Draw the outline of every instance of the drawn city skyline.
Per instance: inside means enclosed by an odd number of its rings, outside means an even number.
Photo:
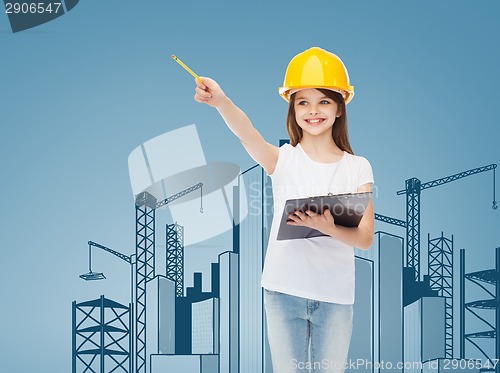
[[[132,284],[131,295],[135,295],[135,309],[119,304],[101,296],[101,300],[86,301],[73,305],[73,368],[74,373],[102,364],[100,372],[109,371],[105,364],[112,364],[112,369],[148,373],[175,371],[223,373],[272,372],[269,349],[266,338],[263,299],[260,278],[272,217],[272,195],[268,193],[271,181],[260,166],[254,166],[238,175],[237,184],[232,186],[232,212],[236,216],[242,211],[249,212],[253,206],[259,213],[247,213],[245,219],[235,218],[232,229],[233,245],[219,255],[217,263],[211,263],[210,291],[203,291],[203,272],[193,273],[193,286],[184,286],[184,236],[188,234],[179,223],[165,225],[166,252],[160,254],[154,250],[156,239],[155,210],[202,188],[200,183],[160,201],[145,191],[136,196],[137,259],[128,257],[89,240],[89,272],[90,280],[106,278],[101,274],[92,272],[90,260],[91,246],[104,250],[135,266],[135,291]],[[482,280],[494,284],[499,275],[500,267],[473,274],[465,272],[465,250],[460,251],[460,270],[458,276],[453,275],[454,258],[453,236],[427,237],[427,269],[421,268],[420,259],[422,249],[420,233],[420,191],[429,187],[442,185],[461,178],[496,169],[496,165],[489,165],[423,184],[416,177],[406,182],[408,215],[405,221],[378,214],[376,220],[406,231],[406,236],[377,230],[372,248],[367,251],[356,249],[356,294],[354,327],[346,372],[362,371],[377,372],[401,364],[400,372],[420,372],[443,368],[443,361],[469,362],[465,350],[465,343],[483,355],[474,367],[495,366],[496,353],[491,351],[492,346],[479,346],[474,338],[486,337],[496,341],[496,326],[487,323],[493,330],[489,332],[465,332],[465,311],[475,308],[495,308],[496,301],[466,301],[464,281]],[[84,350],[90,339],[83,335],[81,326],[89,317],[89,313],[82,310],[83,317],[80,322],[75,312],[90,305],[96,307],[127,310],[111,321],[128,316],[129,328],[113,329],[121,337],[105,345],[102,328],[99,349],[96,341],[91,349]],[[155,255],[166,255],[165,268],[155,271]],[[456,326],[454,312],[459,294],[460,323]],[[96,338],[98,325],[85,329]],[[128,340],[128,355],[118,341]],[[454,292],[454,282],[460,278],[460,290]],[[420,367],[402,365],[406,362],[419,362]],[[456,333],[460,334],[460,349],[455,345]],[[100,323],[111,328],[104,318]],[[94,357],[87,361],[81,356]],[[113,351],[109,346],[120,347]],[[83,343],[76,341],[83,336]],[[248,205],[242,209],[242,201]],[[492,207],[496,207],[494,196]]]
[[[293,4],[277,2],[198,2],[136,2],[63,0],[60,7],[66,13],[36,26],[36,17],[21,14],[17,26],[34,26],[15,33],[5,5],[0,21],[2,45],[0,150],[2,154],[2,300],[0,366],[7,372],[35,372],[66,373],[72,370],[73,300],[78,322],[90,314],[80,329],[111,331],[103,337],[110,350],[132,352],[132,360],[119,353],[104,366],[135,364],[136,302],[135,287],[136,239],[135,194],[130,182],[127,160],[132,150],[158,135],[196,122],[206,157],[198,172],[234,162],[234,178],[260,179],[259,170],[244,172],[256,164],[214,109],[193,101],[194,79],[169,57],[174,53],[200,76],[214,77],[234,103],[243,109],[266,141],[275,144],[286,136],[286,103],[279,95],[288,61],[299,52],[315,45],[335,53],[345,62],[356,93],[348,108],[350,141],[355,154],[365,157],[372,164],[376,187],[375,212],[406,224],[406,193],[406,181],[415,178],[424,183],[500,162],[498,114],[498,18],[500,2],[356,2],[322,2],[322,15],[332,14],[333,30],[318,25],[297,29],[293,21],[302,15]],[[395,279],[414,277],[405,283],[445,295],[444,305],[431,296],[393,304],[403,325],[392,321],[389,330],[379,327],[377,261],[356,250],[356,268],[372,275],[369,282],[357,276],[358,293],[355,325],[370,329],[372,345],[359,344],[350,357],[364,356],[387,357],[387,347],[380,346],[392,334],[397,340],[398,355],[419,360],[429,357],[435,341],[444,339],[445,357],[453,340],[453,357],[485,358],[472,342],[495,357],[495,248],[500,246],[500,212],[491,208],[492,170],[421,191],[419,272],[407,272],[407,232],[404,226],[375,221],[383,248],[396,246],[403,259]],[[201,273],[201,293],[212,292],[212,264],[218,265],[220,253],[234,250],[232,212],[207,198],[200,202],[201,189],[194,190],[184,203],[165,206],[155,212],[155,278],[146,283],[146,333],[172,320],[172,302],[162,303],[158,293],[170,299],[180,283],[167,278],[167,223],[184,227],[183,290],[195,287],[195,273]],[[252,372],[268,365],[264,320],[259,293],[260,274],[252,266],[262,266],[262,221],[245,218],[236,228],[240,233],[240,278],[239,314],[252,322],[239,322],[240,368]],[[192,308],[194,331],[190,332],[195,354],[221,348],[211,337],[218,321],[209,317],[220,312],[216,297],[198,302]],[[205,180],[187,180],[156,197],[158,202],[198,183]],[[151,342],[145,337],[147,350],[171,353],[165,338]],[[164,166],[183,165],[185,156],[163,158]],[[84,281],[79,275],[89,275],[89,268],[100,281]],[[389,282],[385,290],[400,291],[401,297],[410,295]],[[120,253],[123,258],[95,246],[89,247],[89,241]],[[94,346],[89,339],[83,349],[99,349],[100,338]],[[465,287],[464,305],[460,305],[460,281]],[[370,316],[358,308],[370,300]],[[363,329],[355,329],[353,338],[366,338]],[[20,10],[37,1],[15,2]],[[248,201],[240,201],[252,213],[258,210]],[[178,356],[187,364],[195,364],[192,356]],[[465,268],[461,272],[459,254],[463,248]],[[452,277],[446,263],[452,251]],[[257,244],[257,258],[246,247]],[[216,211],[221,217],[202,220]],[[208,230],[193,229],[201,221]],[[224,232],[207,240],[208,232]],[[461,326],[461,311],[465,311],[465,327]],[[210,365],[217,353],[202,363]],[[186,222],[183,212],[194,215]],[[228,187],[226,201],[233,200]]]

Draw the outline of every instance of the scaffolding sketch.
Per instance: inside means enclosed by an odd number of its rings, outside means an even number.
[[[183,296],[184,282],[183,278],[184,274],[184,230],[182,226],[175,223],[166,225],[166,245],[167,249],[166,254],[166,275],[167,279],[172,280],[176,285],[176,296],[179,297]]]
[[[437,290],[439,296],[445,298],[445,357],[449,358],[453,357],[453,235],[450,240],[444,236],[442,231],[441,236],[432,240],[428,233],[428,265],[431,290]]]
[[[498,329],[500,326],[500,312],[499,308],[500,292],[500,246],[495,251],[495,261],[496,265],[494,269],[490,269],[468,273],[465,272],[465,250],[461,249],[460,253],[461,283],[460,291],[461,295],[461,356],[465,356],[466,352],[466,341],[475,347],[486,359],[483,371],[494,371],[499,372],[498,360],[500,357],[500,338],[498,334]],[[481,289],[485,295],[483,299],[466,302],[466,280],[477,289]],[[475,321],[479,322],[481,329],[470,332],[466,332],[467,321],[466,317],[467,313],[471,315]],[[486,340],[491,347],[490,351],[486,351],[485,346],[481,346],[479,340]],[[493,322],[487,319],[494,318]],[[489,313],[494,312],[493,316]]]
[[[73,302],[72,309],[72,372],[132,372],[132,359],[131,355],[132,345],[132,305],[125,306],[102,296],[98,299],[79,303]]]

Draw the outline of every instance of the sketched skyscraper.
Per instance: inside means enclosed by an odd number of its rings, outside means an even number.
[[[240,224],[239,249],[240,267],[240,320],[243,320],[240,324],[240,373],[266,372],[266,346],[265,317],[263,307],[263,296],[262,289],[260,284],[263,262],[267,245],[272,212],[272,196],[269,190],[270,179],[265,174],[261,166],[255,166],[243,172],[240,176],[240,180],[244,180],[244,184],[248,203],[248,211],[246,219],[242,220]]]
[[[406,306],[404,310],[405,326],[404,334],[405,338],[404,349],[404,360],[407,364],[405,367],[405,373],[420,373],[421,369],[418,363],[446,357],[445,356],[445,297],[422,297],[411,304]]]
[[[355,373],[373,372],[374,348],[374,297],[373,293],[374,283],[374,264],[372,260],[362,258],[355,256],[355,301],[353,309],[353,327],[350,345],[348,355],[347,366],[344,372],[357,372]],[[358,362],[354,366],[350,362]]]
[[[379,347],[378,360],[386,363],[385,367],[388,368],[390,363],[393,369],[390,372],[402,372],[402,369],[396,369],[397,363],[403,362],[403,276],[404,250],[402,238],[387,234],[380,234],[375,238],[378,240],[379,260],[379,269],[378,273],[379,281],[379,297],[378,312],[380,325],[378,343]]]
[[[238,302],[239,294],[238,254],[231,252],[225,252],[219,255],[220,276],[219,313],[219,341],[219,373],[238,373],[239,339],[239,317]]]
[[[146,356],[148,357],[152,354],[175,354],[175,283],[163,276],[159,275],[148,282],[146,295],[147,299],[147,313],[146,318],[148,322],[148,327],[146,330]],[[150,359],[146,358],[146,371],[150,372]]]
[[[219,354],[219,324],[219,298],[214,297],[201,301],[192,303],[192,354]]]

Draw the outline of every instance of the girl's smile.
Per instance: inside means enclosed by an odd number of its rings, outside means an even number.
[[[315,118],[311,119],[306,119],[306,122],[311,125],[318,125],[322,123],[325,119],[323,118]]]

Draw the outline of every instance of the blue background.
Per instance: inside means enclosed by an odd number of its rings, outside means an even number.
[[[105,272],[108,281],[89,283],[79,280],[78,275],[87,271],[87,241],[91,239],[130,255],[135,248],[134,205],[128,175],[127,156],[137,145],[170,130],[196,122],[207,160],[237,162],[243,171],[255,164],[213,109],[194,102],[194,80],[169,57],[174,53],[200,75],[213,77],[245,112],[268,141],[277,144],[280,138],[286,138],[285,119],[287,104],[276,94],[289,60],[296,54],[314,45],[337,53],[347,66],[357,95],[348,106],[350,137],[355,153],[369,158],[376,177],[375,212],[405,220],[405,198],[395,193],[404,187],[404,180],[416,176],[424,182],[500,161],[498,91],[500,85],[498,27],[500,7],[496,1],[465,2],[447,1],[336,1],[307,3],[303,1],[138,2],[110,0],[80,2],[71,12],[39,27],[12,34],[6,14],[0,15],[0,167],[1,171],[0,364],[3,372],[69,372],[71,360],[71,301],[93,299],[102,294],[127,304],[129,300],[129,268],[107,253],[94,253],[94,270]],[[454,236],[456,250],[466,248],[467,272],[490,268],[494,265],[494,248],[500,245],[500,210],[491,209],[493,175],[491,171],[422,192],[422,247],[428,234]],[[206,265],[206,253],[195,247],[185,253],[193,270]],[[378,228],[404,236],[403,229],[377,223]],[[186,286],[193,276],[186,273]]]

